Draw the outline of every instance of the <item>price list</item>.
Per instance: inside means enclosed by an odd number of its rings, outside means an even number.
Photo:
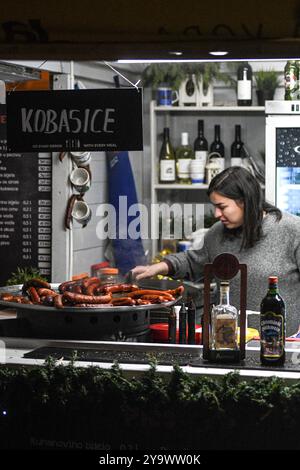
[[[43,276],[50,280],[51,272],[51,243],[52,221],[52,169],[51,154],[27,153],[7,153],[6,132],[6,111],[4,105],[0,105],[0,256],[1,262],[0,285],[5,285],[6,281],[17,268],[32,267],[38,269]]]

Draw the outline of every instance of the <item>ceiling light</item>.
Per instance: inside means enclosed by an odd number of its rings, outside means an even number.
[[[228,54],[228,51],[210,51],[209,54],[215,56],[224,56]]]
[[[176,56],[180,56],[184,53],[181,51],[169,51],[169,54],[172,55]]]

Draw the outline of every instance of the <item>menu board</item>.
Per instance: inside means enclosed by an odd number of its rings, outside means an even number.
[[[38,269],[41,275],[50,280],[51,272],[52,193],[52,169],[51,154],[27,153],[7,153],[6,126],[6,105],[0,105],[0,258],[1,262],[0,279],[0,286],[5,285],[6,281],[17,268],[32,267]]]

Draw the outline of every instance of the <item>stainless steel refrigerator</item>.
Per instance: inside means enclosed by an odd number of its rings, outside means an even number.
[[[283,211],[300,216],[300,101],[266,101],[266,143],[265,147],[266,151],[266,184],[265,188],[266,200],[277,206]]]

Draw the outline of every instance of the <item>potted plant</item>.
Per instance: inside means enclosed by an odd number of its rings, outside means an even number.
[[[255,81],[257,90],[256,90],[258,105],[260,106],[264,106],[266,100],[273,100],[276,88],[280,85],[280,81],[278,75],[276,71],[272,70],[264,71],[266,70],[261,70],[254,73]]]
[[[182,105],[186,104],[203,105],[213,105],[213,95],[212,84],[215,79],[222,80],[226,82],[227,78],[226,74],[220,72],[220,63],[190,63],[176,62],[178,63],[151,64],[145,68],[142,74],[143,85],[156,88],[169,86],[173,91],[179,90],[179,103]]]

